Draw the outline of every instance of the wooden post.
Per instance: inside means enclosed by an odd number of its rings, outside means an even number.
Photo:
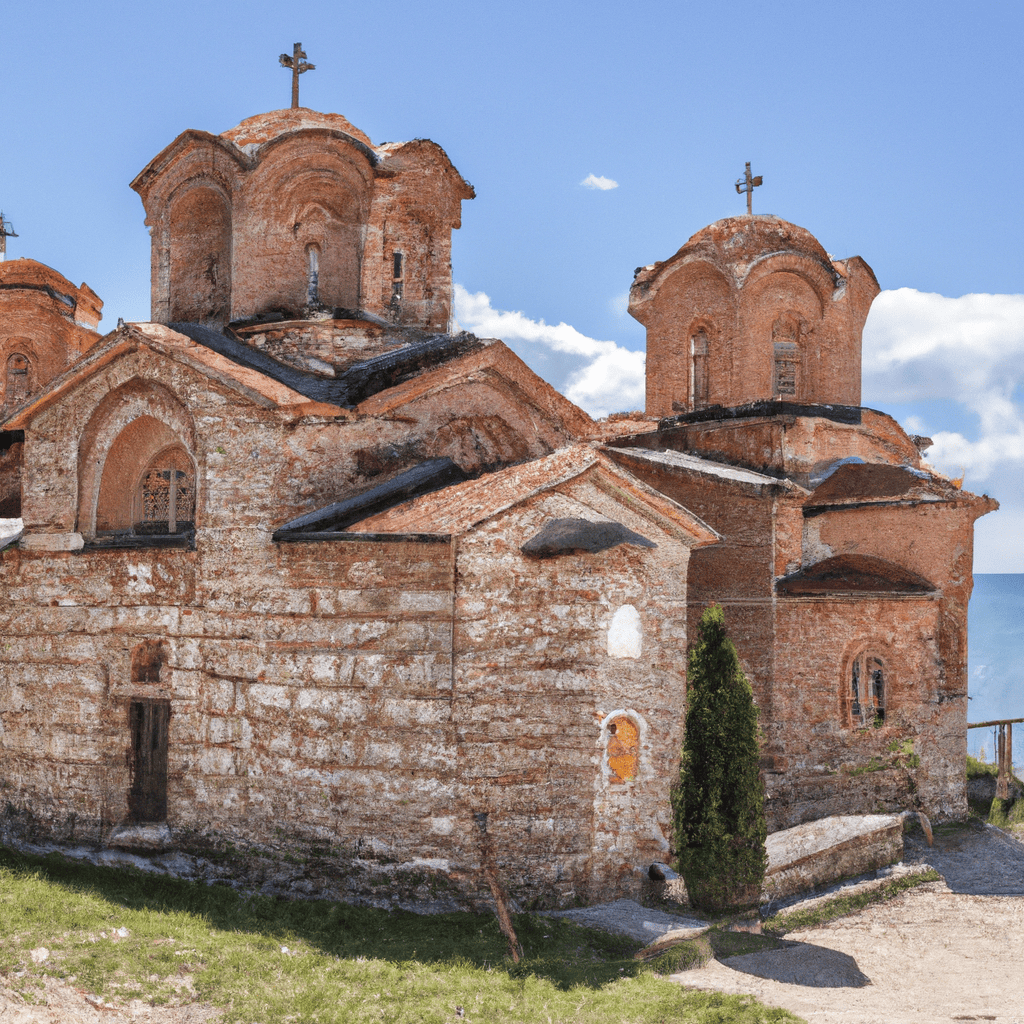
[[[998,727],[998,737],[997,741],[998,753],[998,769],[995,795],[997,799],[1006,800],[1009,795],[1009,773],[1007,769],[1007,738],[1006,733],[1007,725],[1001,723]]]

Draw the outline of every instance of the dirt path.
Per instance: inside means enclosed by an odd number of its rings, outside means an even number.
[[[789,948],[733,958],[673,977],[686,986],[753,995],[763,1002],[791,1010],[813,1024],[948,1024],[952,1020],[994,1020],[1007,1024],[1024,1024],[1024,898],[1009,896],[980,896],[952,893],[942,881],[918,887],[897,898],[822,927],[789,934],[796,942]]]
[[[673,976],[685,986],[749,994],[768,1004],[787,1008],[813,1024],[947,1024],[952,1020],[994,1020],[1007,1024],[1024,1024],[1024,842],[990,827],[976,827],[938,836],[931,850],[920,840],[908,836],[905,861],[931,863],[946,880],[920,886],[887,903],[875,905],[821,927],[788,934],[796,942],[788,948],[711,962],[704,968]]]

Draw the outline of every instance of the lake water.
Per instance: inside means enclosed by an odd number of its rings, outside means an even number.
[[[969,690],[968,721],[976,722],[1007,718],[1024,718],[1024,670],[1021,665],[1024,652],[1024,574],[975,574],[968,616],[968,666]],[[976,757],[984,746],[985,760],[995,761],[993,729],[968,731],[968,751]],[[1024,723],[1014,725],[1014,766],[1024,768]]]

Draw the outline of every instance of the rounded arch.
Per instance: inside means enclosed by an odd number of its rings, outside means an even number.
[[[827,268],[819,261],[808,255],[785,253],[768,253],[756,259],[739,285],[741,291],[751,289],[765,279],[777,274],[788,274],[801,279],[816,295],[819,305],[819,313],[824,310],[837,286],[837,282],[835,272]]]
[[[635,782],[642,777],[647,764],[644,754],[647,743],[647,725],[643,717],[632,709],[620,708],[608,713],[601,722],[599,740],[601,751],[602,778],[607,785],[623,785]]]
[[[231,293],[232,217],[230,196],[218,182],[199,179],[187,182],[173,193],[168,203],[169,317],[171,321],[222,323],[229,319]]]
[[[373,182],[372,166],[354,144],[313,131],[286,135],[261,148],[260,161],[242,187],[246,206],[245,224],[236,227],[236,263],[247,268],[244,277],[235,282],[235,315],[249,315],[275,309],[295,315],[308,307],[309,283],[308,250],[315,245],[318,251],[317,306],[355,308],[360,304],[360,285],[366,225],[369,219]]]
[[[875,638],[862,638],[849,646],[844,656],[839,691],[840,715],[844,727],[854,729],[884,726],[892,707],[893,661],[889,645]]]
[[[4,369],[4,385],[2,394],[3,398],[2,407],[7,410],[11,410],[23,404],[33,392],[34,376],[34,368],[30,356],[20,349],[10,353],[5,360]],[[24,349],[25,345],[18,348]]]
[[[138,487],[147,469],[161,453],[179,450],[188,461],[195,481],[195,427],[188,409],[172,390],[159,382],[133,378],[107,394],[94,411],[82,435],[79,447],[79,487],[78,532],[88,539],[94,538],[98,530],[116,530],[130,527],[138,498]],[[198,500],[193,482],[193,517]]]

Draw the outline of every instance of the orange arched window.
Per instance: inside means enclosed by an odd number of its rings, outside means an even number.
[[[613,783],[627,782],[635,778],[639,769],[640,731],[638,725],[629,716],[619,715],[608,724],[607,759]]]

